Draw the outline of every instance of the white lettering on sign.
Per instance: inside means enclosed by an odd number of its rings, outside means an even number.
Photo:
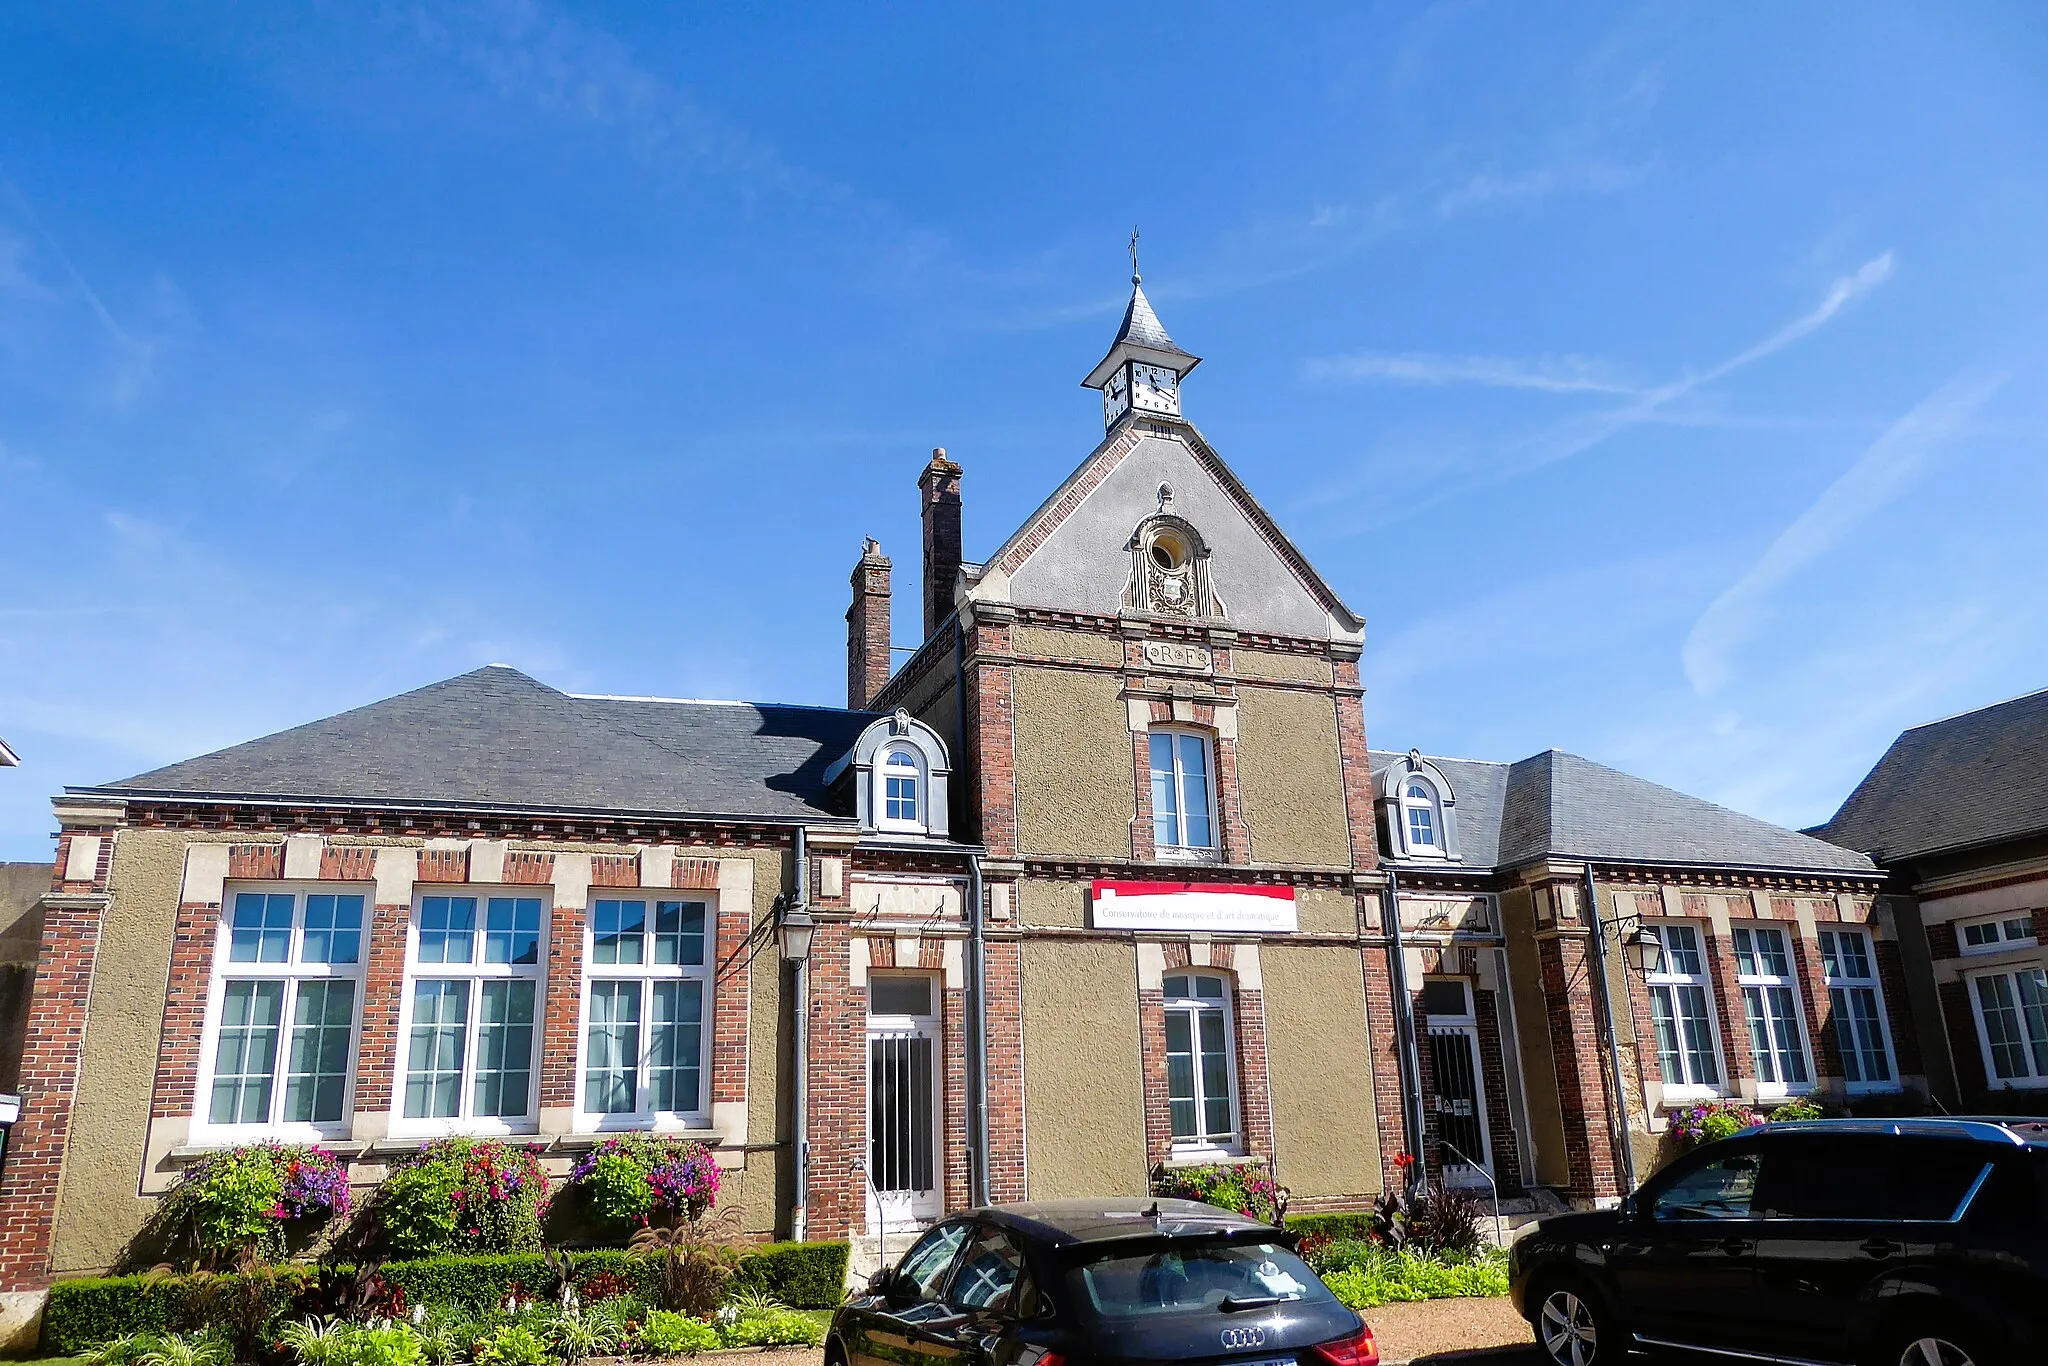
[[[1289,933],[1298,928],[1295,892],[1291,887],[1215,884],[1096,881],[1092,886],[1093,922],[1095,928],[1241,933]]]
[[[1207,647],[1172,641],[1146,641],[1144,645],[1144,655],[1149,665],[1165,668],[1207,671],[1213,667],[1212,653]]]

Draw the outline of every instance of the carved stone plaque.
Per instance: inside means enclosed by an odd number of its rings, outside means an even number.
[[[1208,673],[1213,669],[1212,653],[1208,648],[1183,642],[1154,640],[1144,642],[1144,656],[1149,665],[1160,668],[1193,671]]]

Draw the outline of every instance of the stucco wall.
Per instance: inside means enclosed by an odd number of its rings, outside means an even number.
[[[58,1274],[111,1266],[155,1207],[139,1191],[185,850],[194,839],[180,832],[130,829],[118,833],[110,878],[111,904],[105,914],[93,975],[76,1100],[53,1230],[52,1269]]]
[[[1234,672],[1240,679],[1302,682],[1327,687],[1333,684],[1333,668],[1328,660],[1300,655],[1238,649],[1232,652],[1231,661]]]
[[[1019,919],[1025,927],[1083,928],[1087,927],[1088,883],[1076,881],[1045,881],[1033,879],[1019,883]]]
[[[1122,638],[1089,633],[1017,625],[1012,632],[1012,647],[1019,656],[1084,660],[1118,666],[1124,662],[1124,647]]]
[[[1299,929],[1302,933],[1354,935],[1359,931],[1357,905],[1353,894],[1347,891],[1323,888],[1308,888],[1297,891],[1297,913]]]
[[[1519,1040],[1519,1052],[1528,1106],[1529,1141],[1534,1150],[1534,1168],[1538,1184],[1563,1188],[1571,1184],[1546,1000],[1541,983],[1541,967],[1536,943],[1532,897],[1527,888],[1506,892],[1499,898]]]
[[[1119,698],[1120,684],[1115,676],[1019,666],[1012,677],[1019,846],[1024,853],[1127,859],[1131,854],[1130,827],[1136,812],[1135,778],[1127,710]]]
[[[1381,1186],[1380,1153],[1361,959],[1356,949],[1275,944],[1269,941],[1260,951],[1278,1180],[1299,1197],[1375,1193]]]
[[[1350,865],[1350,848],[1334,700],[1330,696],[1245,686],[1240,691],[1236,768],[1243,810],[1251,831],[1253,861],[1333,867]]]
[[[1135,950],[1130,944],[1026,939],[1022,945],[1021,985],[1028,1198],[1032,1200],[1143,1193],[1147,1177]]]

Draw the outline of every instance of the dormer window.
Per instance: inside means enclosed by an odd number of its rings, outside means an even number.
[[[1392,857],[1459,861],[1461,857],[1456,810],[1457,795],[1442,768],[1412,749],[1408,755],[1389,764],[1380,774],[1377,785],[1382,827]]]
[[[908,747],[890,747],[877,769],[881,813],[880,828],[923,831],[922,773],[916,755]]]
[[[1412,779],[1406,786],[1402,801],[1411,851],[1440,851],[1435,793],[1427,783]]]

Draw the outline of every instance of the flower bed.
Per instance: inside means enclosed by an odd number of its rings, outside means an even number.
[[[1508,1289],[1506,1252],[1488,1247],[1470,1253],[1395,1251],[1360,1239],[1337,1239],[1310,1253],[1309,1262],[1340,1301],[1354,1309],[1368,1309],[1392,1302],[1505,1295]]]

